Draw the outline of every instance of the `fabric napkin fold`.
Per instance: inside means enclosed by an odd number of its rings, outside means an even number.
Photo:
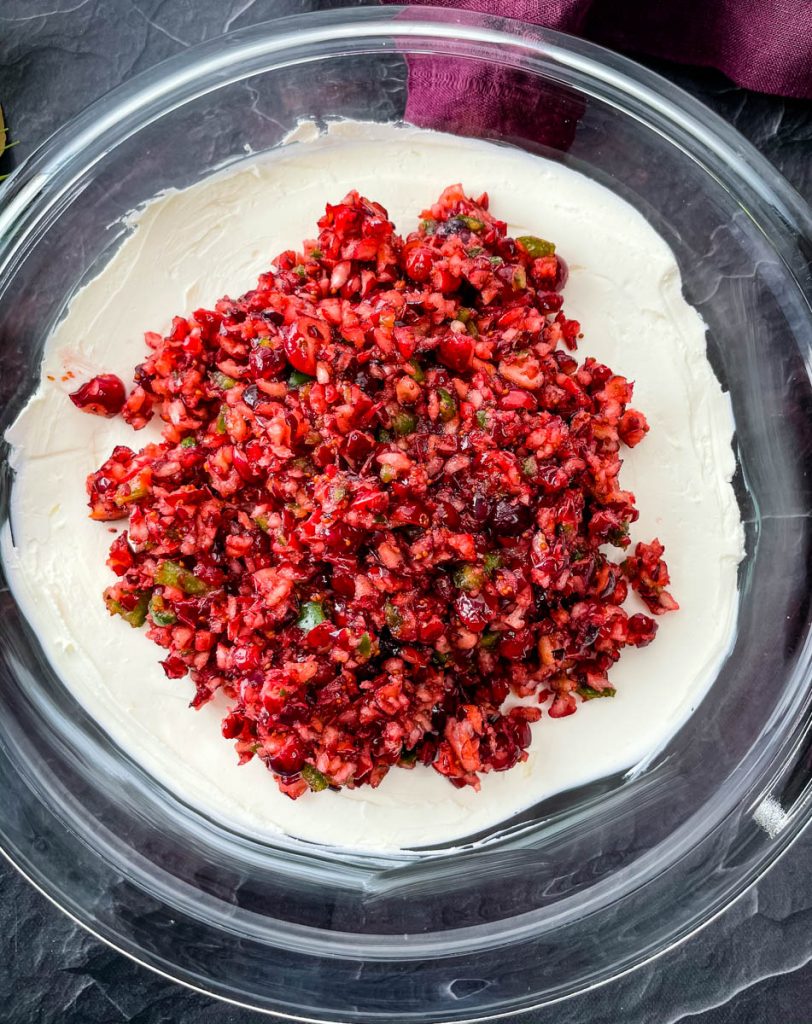
[[[490,0],[421,0],[428,6],[476,12],[493,17],[509,17],[587,38],[632,56],[646,54],[685,64],[715,67],[743,87],[776,95],[812,99],[812,0]],[[490,68],[487,72],[473,63],[426,55],[409,57],[409,93],[406,116],[414,124],[480,134],[486,125],[498,125],[501,138],[514,134],[562,151],[568,148],[581,112],[581,101],[564,88],[541,95],[519,71]]]

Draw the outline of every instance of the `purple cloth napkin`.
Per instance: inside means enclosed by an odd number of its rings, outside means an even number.
[[[812,99],[812,0],[490,0],[421,0],[429,5],[517,19],[581,36],[630,54],[647,54],[686,64],[716,67],[743,87],[783,96]],[[538,101],[519,74],[501,70],[484,83],[482,74],[456,63],[451,74],[441,59],[416,56],[410,60],[407,117],[414,122],[461,130],[466,117],[480,125],[499,122],[504,135],[507,121],[515,120],[516,134],[528,136],[527,124],[534,124],[534,139],[559,150],[567,148],[579,116],[578,101],[563,89],[556,110],[536,109]]]

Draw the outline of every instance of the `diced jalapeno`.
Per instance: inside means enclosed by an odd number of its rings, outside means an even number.
[[[214,384],[219,388],[226,390],[233,388],[236,383],[236,380],[228,375],[218,370],[212,373],[211,377]]]
[[[487,428],[487,413],[483,408],[477,411],[475,416],[477,424],[482,428]]]
[[[366,658],[370,657],[372,649],[372,643],[369,633],[365,632],[360,638],[356,648],[356,652],[359,657]]]
[[[168,626],[173,624],[177,621],[176,616],[167,606],[162,596],[155,593],[150,600],[149,605],[149,610],[155,624],[159,626]]]
[[[583,700],[589,700],[597,698],[612,697],[616,696],[616,689],[612,687],[607,687],[602,690],[598,690],[585,685],[577,687],[576,692],[581,696]]]
[[[301,771],[301,775],[312,791],[317,792],[326,789],[329,785],[329,781],[327,777],[312,765],[306,762]]]
[[[190,436],[186,436],[180,443],[181,447],[186,448],[196,447],[196,439]]]
[[[385,620],[387,625],[393,632],[397,630],[402,626],[403,622],[402,616],[396,607],[388,601],[384,607]]]
[[[387,465],[383,465],[380,470],[379,477],[383,484],[387,484],[394,480],[396,475],[396,472],[392,466]]]
[[[167,560],[161,563],[155,575],[156,584],[172,587],[190,595],[200,595],[206,593],[209,589],[208,585],[179,563]]]
[[[501,556],[495,552],[489,552],[484,555],[483,562],[484,569],[486,573],[490,574],[500,567],[501,563]]]
[[[423,383],[425,380],[425,374],[419,362],[416,358],[410,358],[409,363],[412,369],[412,378],[418,383]]]
[[[454,572],[452,577],[455,586],[464,591],[471,591],[481,588],[485,581],[485,576],[482,570],[476,565],[466,564],[457,568]]]
[[[404,410],[399,410],[392,418],[392,425],[396,435],[403,436],[410,434],[415,430],[417,422],[416,417],[411,413]]]
[[[114,500],[116,505],[119,507],[135,502],[145,497],[149,494],[149,490],[147,486],[140,481],[130,486],[130,490],[128,494],[116,494]]]
[[[439,401],[439,410],[441,418],[447,422],[453,419],[457,414],[457,405],[452,395],[445,388],[439,388],[437,392]]]
[[[139,628],[144,624],[149,606],[150,596],[150,591],[140,593],[137,599],[136,603],[132,609],[128,610],[123,607],[120,602],[112,598],[106,597],[105,602],[110,614],[117,614],[133,628]]]
[[[499,633],[487,630],[482,635],[479,642],[480,646],[486,649],[490,649],[496,646],[499,640]]]
[[[314,378],[297,370],[292,370],[288,379],[288,384],[291,389],[299,389],[308,384],[313,382]]]
[[[526,235],[515,238],[532,258],[538,258],[553,255],[556,249],[555,244],[539,237],[530,235]]]
[[[304,632],[308,632],[327,619],[322,604],[315,601],[310,601],[304,603],[301,607],[299,617],[296,623],[297,627]]]

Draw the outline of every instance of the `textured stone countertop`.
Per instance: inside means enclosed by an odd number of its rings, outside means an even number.
[[[593,993],[521,1019],[534,1024],[670,1024],[687,1021],[697,1024],[804,1024],[812,1019],[812,831],[807,830],[771,872],[736,904],[693,939],[652,964]],[[137,72],[206,38],[280,15],[338,4],[288,0],[2,0],[0,7],[0,98],[18,146],[14,157],[20,158],[87,104]],[[238,1024],[264,1019],[178,987],[110,950],[56,910],[3,862],[1,866],[0,939],[3,967],[0,971],[0,1021],[15,1024]],[[710,105],[754,143],[807,199],[812,199],[812,105],[754,94],[733,86],[718,73],[656,64],[652,66]]]

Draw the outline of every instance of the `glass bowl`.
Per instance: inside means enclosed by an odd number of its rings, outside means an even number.
[[[0,744],[2,846],[19,869],[59,906],[117,949],[179,981],[252,1008],[306,1020],[424,1022],[482,1020],[555,1001],[627,971],[689,935],[730,903],[785,849],[810,815],[810,566],[812,562],[812,406],[808,251],[812,235],[808,210],[772,167],[723,122],[658,76],[595,46],[513,22],[428,9],[364,8],[279,21],[210,42],[131,80],[62,129],[14,174],[0,195],[0,390],[6,426],[35,388],[43,344],[74,290],[101,267],[123,238],[122,215],[166,187],[187,185],[223,166],[272,147],[303,117],[395,121],[407,115],[425,125],[537,151],[585,172],[636,205],[678,256],[686,295],[709,324],[709,357],[730,395],[736,421],[737,491],[746,530],[737,637],[707,700],[647,767],[547,801],[488,843],[462,850],[384,855],[339,855],[304,843],[279,845],[233,832],[180,801],[116,747],[60,684],[7,588],[3,584]],[[408,78],[432,100],[421,110],[406,108]],[[1,516],[8,530],[8,498],[14,475],[4,462]],[[453,96],[454,82],[485,82],[483,95]]]

